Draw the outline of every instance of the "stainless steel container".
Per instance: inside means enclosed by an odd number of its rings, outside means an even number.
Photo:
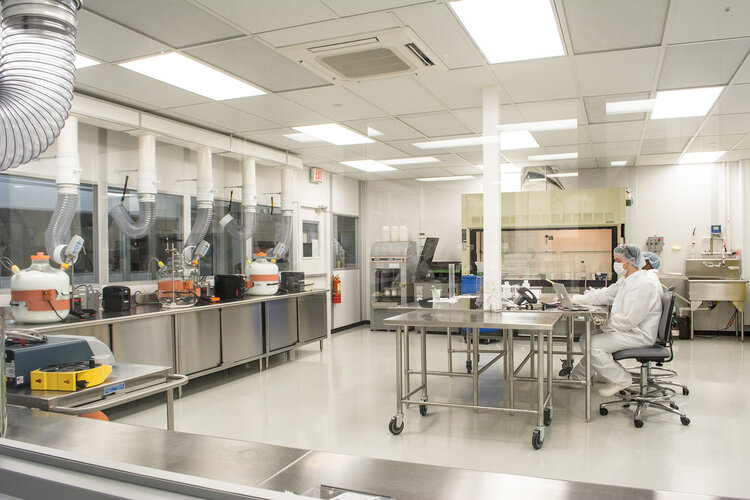
[[[736,280],[741,278],[741,264],[739,258],[728,258],[725,260],[713,256],[704,258],[686,259],[685,264],[685,275],[690,279],[719,279]]]

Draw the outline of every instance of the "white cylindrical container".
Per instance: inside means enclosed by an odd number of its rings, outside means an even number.
[[[381,226],[381,241],[385,242],[390,241],[390,230],[389,226]]]
[[[399,227],[397,226],[390,226],[390,241],[399,241]]]
[[[68,316],[70,308],[71,290],[70,280],[66,273],[49,265],[49,257],[41,252],[31,256],[31,266],[14,274],[11,280],[11,311],[16,321],[23,323],[46,323],[62,321]]]
[[[248,288],[247,293],[250,295],[273,295],[278,292],[280,283],[280,278],[278,266],[274,262],[266,260],[266,253],[257,253],[255,261],[249,263],[247,271],[248,277]]]
[[[399,241],[408,241],[408,227],[406,226],[400,226],[399,229]]]

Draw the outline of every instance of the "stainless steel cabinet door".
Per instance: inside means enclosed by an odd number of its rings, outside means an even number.
[[[263,354],[262,321],[262,307],[261,303],[249,304],[249,305],[226,307],[221,310],[222,359],[224,363],[232,363],[257,356]]]
[[[220,327],[219,310],[212,310],[175,314],[175,320],[177,347],[177,373],[189,375],[221,365],[220,338]]]
[[[273,351],[279,349],[290,346],[296,343],[298,338],[297,325],[297,302],[295,298],[288,299],[271,300],[265,303],[265,318],[269,341],[269,351]]]
[[[173,316],[151,318],[112,323],[112,349],[116,362],[144,364],[174,367]]]
[[[327,312],[326,307],[327,303],[325,294],[317,294],[297,298],[299,342],[304,342],[325,337],[327,333]]]

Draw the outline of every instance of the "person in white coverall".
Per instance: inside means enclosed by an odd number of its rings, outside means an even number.
[[[661,286],[655,273],[642,271],[645,261],[639,248],[629,244],[623,244],[615,248],[613,252],[615,262],[614,267],[619,277],[616,283],[602,290],[591,291],[582,295],[574,295],[571,299],[575,305],[611,305],[611,311],[607,320],[591,338],[591,367],[609,383],[598,392],[603,396],[610,396],[632,385],[632,378],[628,371],[613,359],[612,353],[628,348],[634,348],[654,345],[656,339],[661,312]],[[585,360],[581,360],[574,368],[569,377],[574,380],[585,380]],[[581,341],[582,351],[586,353],[584,337]]]

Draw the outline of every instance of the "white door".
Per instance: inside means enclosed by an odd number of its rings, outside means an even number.
[[[317,212],[315,208],[305,207],[300,207],[299,230],[301,237],[301,270],[305,272],[306,280],[314,281],[317,288],[328,288],[328,282],[327,275],[330,256],[330,241],[327,212]]]

